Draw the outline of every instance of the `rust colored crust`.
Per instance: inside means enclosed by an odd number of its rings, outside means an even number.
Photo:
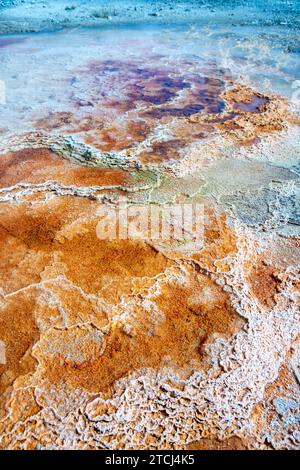
[[[248,282],[253,294],[259,301],[263,306],[270,308],[275,305],[275,296],[278,291],[279,286],[281,281],[277,276],[278,272],[273,266],[266,265],[263,260],[257,260],[257,264],[253,268],[250,273],[248,277]]]
[[[22,43],[26,41],[26,38],[24,37],[11,37],[3,38],[4,37],[0,38],[0,48],[2,47],[6,47],[11,45],[18,44]]]
[[[145,163],[155,163],[168,159],[179,158],[180,154],[176,151],[188,146],[191,137],[200,139],[206,136],[208,129],[214,131],[213,126],[207,126],[203,133],[204,126],[196,126],[188,122],[188,118],[198,112],[211,115],[221,112],[225,105],[221,95],[224,90],[224,83],[218,79],[194,75],[184,76],[174,76],[174,70],[169,67],[151,69],[138,62],[133,64],[117,61],[105,61],[90,63],[90,75],[106,84],[108,88],[114,85],[120,94],[119,100],[107,99],[101,104],[103,123],[102,127],[97,129],[91,127],[85,138],[85,142],[101,150],[110,151],[127,150],[134,149],[135,144],[144,141],[154,131],[157,124],[170,124],[174,119],[181,120],[174,128],[173,137],[167,141],[154,140],[149,148],[141,152],[141,160]],[[188,128],[186,135],[182,137],[181,128],[183,124]],[[58,126],[62,119],[57,116]],[[107,119],[111,114],[114,119]],[[97,110],[100,103],[95,106]],[[108,120],[109,126],[104,122]]]
[[[49,150],[45,148],[37,148],[35,149],[26,149],[15,152],[11,152],[1,155],[0,162],[0,176],[1,178],[0,187],[5,187],[12,186],[20,182],[27,183],[43,183],[47,181],[53,181],[68,185],[98,186],[107,185],[117,185],[126,184],[129,175],[124,171],[117,169],[102,169],[79,166],[59,157]]]
[[[288,123],[299,125],[300,119],[290,111],[288,103],[282,99],[276,96],[271,96],[267,97],[259,93],[255,93],[252,89],[242,85],[235,85],[223,94],[223,99],[227,102],[230,119],[225,119],[216,124],[220,130],[237,144],[246,145],[253,142],[257,142],[260,138],[275,131],[280,131],[284,129]]]
[[[6,349],[6,364],[0,365],[0,392],[3,393],[13,382],[19,375],[27,374],[35,369],[36,362],[31,355],[31,346],[39,337],[39,330],[35,323],[34,312],[36,300],[36,296],[32,293],[20,293],[7,301],[2,309],[0,320],[0,339],[4,342]]]
[[[169,269],[178,269],[175,262],[143,242],[125,240],[107,241],[98,239],[96,232],[98,203],[86,199],[67,196],[53,198],[42,204],[1,204],[1,244],[3,251],[0,273],[5,293],[18,300],[18,310],[10,310],[14,322],[21,325],[20,335],[15,337],[20,349],[15,359],[10,354],[5,369],[14,371],[14,377],[25,370],[14,368],[26,352],[37,339],[36,321],[42,318],[51,325],[51,318],[61,318],[61,309],[71,315],[87,315],[94,324],[99,323],[99,313],[86,303],[80,303],[69,295],[64,295],[63,284],[60,296],[61,307],[41,307],[40,301],[38,310],[33,306],[41,294],[39,286],[42,279],[53,282],[59,276],[65,276],[78,300],[85,294],[96,294],[106,302],[109,313],[105,330],[103,344],[98,343],[91,337],[87,336],[82,346],[83,360],[79,362],[64,356],[59,350],[48,355],[45,351],[39,354],[43,375],[53,382],[63,381],[74,387],[81,387],[93,391],[109,391],[115,380],[136,369],[145,367],[158,368],[166,364],[183,368],[187,371],[200,366],[202,359],[202,346],[212,334],[229,335],[241,327],[240,317],[231,309],[228,296],[210,278],[199,271],[199,265],[209,269],[211,262],[213,269],[220,262],[225,255],[235,250],[234,239],[222,218],[210,214],[210,227],[207,231],[208,246],[192,263],[185,265],[186,281],[183,286],[167,274]],[[65,347],[72,346],[74,339],[70,331],[59,330],[59,339]],[[125,323],[118,320],[122,307],[121,299],[134,307],[134,315],[126,308],[128,317]],[[142,300],[146,294],[158,311],[144,308]],[[156,281],[157,276],[161,277],[159,290],[149,291]],[[48,344],[55,344],[53,333],[49,333]],[[58,292],[50,283],[47,288],[56,296]],[[7,324],[2,323],[7,335],[12,333]],[[18,289],[25,289],[23,295],[17,295]],[[6,310],[10,305],[6,298],[4,302]],[[131,327],[129,332],[126,327],[127,322]],[[46,153],[45,158],[53,158]]]
[[[248,442],[247,442],[242,439],[238,437],[231,437],[222,441],[215,438],[204,438],[199,441],[196,441],[190,444],[185,448],[188,450],[249,450],[249,446]]]
[[[109,127],[102,130],[96,131],[96,141],[94,136],[87,136],[85,140],[86,144],[94,144],[95,148],[105,151],[115,150],[117,151],[127,149],[135,144],[145,140],[153,128],[153,126],[143,120],[137,120],[135,121],[129,121],[122,124],[118,124],[116,123],[114,127]],[[99,144],[96,143],[98,140]]]
[[[299,404],[297,404],[299,397],[299,382],[296,371],[291,364],[291,352],[289,352],[287,361],[280,367],[277,379],[270,385],[266,387],[263,399],[253,408],[251,418],[253,423],[254,429],[256,428],[258,434],[273,436],[277,442],[289,435],[293,437],[293,433],[298,431],[299,425],[298,426]],[[276,406],[276,399],[287,404],[286,410],[281,411]],[[266,442],[270,449],[275,450],[271,439],[267,439]],[[285,446],[279,446],[276,450],[284,450]],[[288,404],[291,403],[297,406],[289,408]]]
[[[97,90],[84,102],[73,102],[73,107],[67,112],[55,112],[36,120],[32,125],[37,129],[68,134],[79,134],[83,141],[101,151],[126,151],[127,155],[133,153],[145,164],[159,163],[165,160],[179,159],[193,143],[221,133],[226,138],[238,145],[252,145],[266,134],[284,129],[287,123],[299,124],[299,120],[289,111],[288,104],[277,96],[265,96],[245,86],[217,78],[176,71],[171,65],[161,65],[155,68],[146,67],[139,61],[133,59],[133,63],[118,61],[100,61],[90,63],[85,71],[76,71]],[[166,132],[164,136],[156,136],[157,125],[165,126]]]

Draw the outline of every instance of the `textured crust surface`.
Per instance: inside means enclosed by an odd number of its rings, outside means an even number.
[[[98,45],[96,36],[84,64],[71,60],[67,70],[59,70],[55,91],[59,98],[55,110],[50,99],[40,96],[35,108],[14,104],[0,130],[0,282],[0,346],[5,349],[5,360],[0,366],[1,416],[0,423],[1,449],[295,449],[299,448],[299,232],[299,179],[294,161],[299,157],[299,120],[286,99],[271,93],[262,93],[239,81],[209,62],[202,63],[191,56],[169,60],[157,53],[155,44],[143,51],[148,61],[133,53],[131,59],[92,57]],[[172,243],[146,238],[102,240],[98,237],[99,208],[112,215],[120,199],[133,207],[141,205],[162,209],[166,204],[199,204],[204,206],[204,245],[185,250],[186,239]],[[41,54],[36,37],[2,45],[4,49],[30,47],[35,61]],[[37,64],[37,75],[42,79],[47,71]],[[15,59],[6,56],[6,67]],[[183,222],[174,219],[174,230]],[[133,44],[124,41],[130,51]]]

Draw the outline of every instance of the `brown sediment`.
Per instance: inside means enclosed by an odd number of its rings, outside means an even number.
[[[196,270],[189,275],[187,286],[183,286],[166,283],[162,288],[160,294],[156,300],[156,303],[159,308],[171,321],[167,332],[166,337],[173,337],[174,343],[172,350],[174,351],[173,355],[181,360],[186,353],[185,359],[186,365],[194,359],[199,361],[199,355],[202,356],[202,344],[214,333],[221,335],[230,335],[239,327],[243,324],[243,320],[235,313],[230,304],[228,295],[216,284],[207,276],[200,273]],[[183,346],[182,350],[180,344]]]
[[[50,112],[47,116],[33,121],[33,125],[35,129],[39,130],[50,131],[55,131],[57,130],[66,134],[72,134],[76,133],[87,132],[91,130],[101,130],[105,123],[104,117],[99,117],[96,113],[82,114],[81,113],[77,115],[75,109],[74,112]]]
[[[276,96],[269,97],[258,93],[248,87],[241,85],[236,85],[223,92],[222,97],[226,105],[225,113],[213,116],[207,116],[195,115],[190,117],[190,122],[206,122],[212,125],[221,132],[224,137],[239,145],[250,145],[257,142],[263,136],[270,133],[283,130],[288,123],[299,125],[300,121],[289,109],[288,103]]]
[[[254,255],[253,263],[247,267],[246,279],[252,296],[257,299],[262,306],[269,309],[274,307],[277,301],[276,299],[281,290],[286,274],[284,274],[288,269],[293,267],[297,269],[300,251],[299,239],[295,237],[287,237],[275,236],[272,241],[267,250],[263,251],[259,254]],[[290,284],[290,292],[299,290],[299,286]]]
[[[168,104],[165,106],[160,106],[144,112],[144,115],[151,118],[160,119],[167,117],[171,118],[176,117],[187,118],[202,111],[207,114],[213,114],[220,113],[224,107],[224,103],[221,97],[221,94],[223,90],[223,82],[209,77],[195,78],[193,77],[189,83],[188,91],[173,104]]]
[[[230,307],[227,296],[220,288],[207,278],[194,272],[191,276],[190,283],[186,288],[166,283],[159,296],[155,298],[155,303],[162,315],[162,320],[155,320],[141,307],[136,304],[135,319],[129,332],[122,324],[113,325],[108,335],[104,340],[103,346],[87,340],[82,352],[87,358],[81,361],[68,360],[60,355],[43,359],[45,377],[53,382],[66,381],[73,387],[80,387],[93,392],[100,391],[109,392],[115,381],[129,373],[141,368],[152,368],[159,369],[164,365],[180,368],[187,374],[195,367],[200,367],[202,356],[202,345],[212,333],[227,335],[232,334],[236,329],[241,327],[241,320]],[[68,332],[59,340],[68,343]],[[128,319],[130,325],[132,320]]]
[[[242,112],[259,112],[268,101],[268,98],[261,96],[260,96],[253,94],[249,100],[250,101],[246,101],[236,102],[233,104],[233,108],[235,111]]]
[[[73,229],[72,222],[80,221],[84,213],[86,217],[95,215],[96,207],[94,203],[85,199],[66,196],[62,198],[55,198],[45,204],[38,204],[33,206],[24,204],[19,205],[1,202],[0,206],[1,216],[0,246],[2,253],[0,267],[0,274],[3,288],[6,294],[39,282],[41,278],[41,274],[46,267],[50,263],[57,244],[56,236],[59,240],[59,232],[65,230],[70,225],[65,236],[71,236],[72,230],[80,230],[76,223]]]
[[[49,249],[54,234],[60,223],[57,217],[50,211],[46,211],[42,214],[39,214],[38,210],[25,212],[24,206],[13,206],[2,202],[0,205],[1,216],[0,233],[0,246],[1,250],[0,271],[0,276],[2,287],[5,293],[11,293],[32,284],[39,282],[41,272],[50,260]]]
[[[105,151],[117,151],[127,149],[140,142],[144,141],[147,137],[152,129],[150,125],[143,120],[138,119],[134,121],[126,121],[122,124],[116,123],[114,127],[105,127],[101,130],[92,133],[85,138],[85,143],[94,145],[95,148]]]
[[[33,149],[29,148],[14,152],[10,152],[6,154],[2,154],[0,160],[0,172],[1,178],[0,187],[5,187],[12,186],[18,183],[43,183],[49,181],[53,181],[68,185],[98,186],[113,185],[126,185],[126,182],[129,178],[128,173],[119,169],[101,168],[91,168],[78,165],[60,157],[46,148],[37,148]]]
[[[32,387],[24,388],[21,387],[16,391],[14,396],[10,398],[9,403],[9,410],[11,414],[12,419],[16,421],[26,421],[27,418],[32,418],[36,414],[42,409],[37,403],[36,398],[34,394],[34,390]],[[23,430],[26,427],[23,423]],[[5,410],[2,415],[5,416]],[[28,450],[30,449],[30,445],[28,445]],[[33,450],[36,446],[32,447]]]
[[[146,151],[140,154],[140,159],[142,163],[156,163],[164,160],[175,159],[180,158],[179,150],[183,148],[186,142],[184,140],[174,139],[173,140],[154,142],[151,145],[151,150]]]
[[[183,149],[198,141],[221,133],[224,138],[237,144],[248,146],[257,143],[261,137],[272,132],[283,130],[288,122],[294,123],[299,122],[288,109],[288,105],[280,97],[263,95],[248,87],[214,77],[180,72],[170,65],[146,66],[136,59],[131,63],[113,60],[91,62],[85,71],[78,71],[79,74],[88,74],[87,78],[93,85],[93,92],[84,101],[76,98],[72,101],[74,107],[73,111],[51,113],[46,117],[36,120],[33,125],[38,129],[61,132],[65,134],[78,134],[85,143],[103,151],[123,151],[136,152],[136,157],[146,164],[181,158]],[[166,126],[166,134],[160,138],[154,137],[150,149],[147,141],[158,125]],[[136,151],[137,144],[146,143],[146,147]]]
[[[161,98],[159,89],[151,89],[152,97],[152,101],[158,101],[149,109],[139,111],[138,114],[142,119],[136,120],[134,126],[127,118],[122,124],[116,123],[114,127],[108,128],[104,128],[96,133],[91,133],[85,138],[85,142],[94,146],[99,149],[108,151],[113,150],[122,150],[131,148],[133,144],[144,141],[149,135],[155,126],[156,121],[162,120],[165,124],[170,123],[175,118],[179,118],[183,120],[174,125],[172,130],[174,138],[167,141],[155,141],[151,143],[151,149],[144,151],[140,154],[141,161],[145,163],[157,162],[175,158],[180,158],[180,154],[176,151],[190,144],[192,140],[202,139],[214,131],[214,127],[206,123],[198,124],[186,121],[186,118],[202,110],[206,113],[220,112],[223,103],[218,99],[222,90],[219,84],[216,92],[216,82],[212,79],[212,85],[209,80],[204,79],[201,83],[202,88],[190,90],[191,85],[187,88],[183,97],[176,101],[176,105],[166,104],[162,106],[160,102]],[[144,95],[141,93],[140,99],[144,100]],[[153,94],[155,92],[159,94],[155,98]],[[181,139],[176,138],[178,133],[181,137]],[[185,128],[185,136],[182,129]]]
[[[222,96],[224,89],[224,81],[215,78],[195,75],[179,76],[175,74],[172,67],[163,66],[159,68],[146,67],[138,61],[133,61],[132,65],[126,62],[109,60],[90,63],[88,71],[99,87],[99,96],[87,101],[81,106],[75,103],[79,111],[89,105],[89,115],[74,113],[73,117],[70,113],[54,113],[36,122],[35,126],[48,130],[60,128],[66,133],[84,133],[83,138],[86,143],[104,151],[117,151],[134,148],[137,144],[146,140],[159,122],[169,125],[175,119],[181,120],[174,128],[174,138],[169,139],[173,142],[180,140],[175,136],[177,132],[182,134],[181,128],[185,126],[187,134],[182,138],[181,149],[190,143],[193,139],[202,139],[215,130],[213,126],[203,123],[198,125],[187,121],[189,117],[200,112],[209,115],[219,114],[223,110],[225,105]],[[142,151],[141,158],[144,162],[159,162],[164,151],[164,140],[153,143],[154,151]],[[164,159],[169,159],[168,148]],[[171,160],[175,154],[170,155]],[[119,98],[114,98],[117,93]]]
[[[130,109],[134,109],[138,103],[142,102],[154,105],[160,105],[169,101],[175,97],[179,91],[190,87],[190,84],[186,82],[184,78],[180,77],[171,77],[172,69],[168,68],[164,69],[146,67],[138,61],[129,64],[128,62],[113,60],[105,61],[91,62],[89,66],[89,72],[99,80],[99,78],[106,79],[108,76],[111,81],[119,83],[120,87],[124,94],[123,97],[126,103],[131,103]]]
[[[226,99],[233,109],[235,111],[239,113],[258,112],[264,109],[268,102],[269,102],[269,98],[259,93],[254,92],[253,90],[245,86],[239,85],[226,91],[224,95],[224,99]]]
[[[180,139],[182,142],[182,146],[186,145],[190,145],[194,140],[200,140],[204,139],[210,135],[214,132],[214,127],[210,124],[205,122],[201,123],[184,120],[180,120],[179,122],[175,123],[172,127],[172,134],[175,139]]]
[[[13,45],[22,43],[26,41],[26,37],[1,37],[0,40],[0,47],[5,47]]]
[[[163,250],[160,246],[132,239],[100,240],[97,235],[98,207],[92,186],[116,186],[114,195],[121,193],[120,186],[133,188],[133,176],[125,170],[82,166],[61,158],[44,147],[3,154],[0,159],[1,187],[7,189],[12,202],[1,202],[0,247],[3,253],[0,264],[0,277],[3,287],[3,311],[0,321],[0,339],[5,342],[8,362],[2,366],[1,389],[5,401],[12,392],[12,401],[5,402],[13,413],[9,419],[24,422],[27,418],[44,411],[41,399],[37,401],[29,386],[35,379],[35,386],[51,399],[47,388],[59,391],[66,400],[76,406],[69,397],[77,393],[114,397],[120,383],[115,381],[145,374],[173,371],[181,382],[200,370],[204,377],[208,369],[222,380],[221,370],[230,368],[225,360],[213,366],[213,350],[219,342],[234,341],[236,331],[247,335],[246,321],[233,306],[233,291],[228,280],[232,279],[234,261],[239,254],[237,235],[227,223],[226,214],[220,214],[210,205],[205,212],[204,247],[189,255],[184,252]],[[80,132],[83,141],[103,151],[133,151],[144,165],[183,158],[189,145],[217,134],[240,145],[249,145],[264,134],[283,129],[287,122],[296,122],[281,98],[264,96],[247,87],[237,86],[228,89],[225,82],[210,77],[175,75],[171,67],[156,69],[110,61],[92,66],[91,70],[99,80],[99,96],[91,101],[74,101],[74,112],[54,113],[34,123],[39,129],[67,134]],[[253,258],[242,260],[239,268],[245,277],[245,289],[263,317],[263,308],[271,310],[276,305],[281,287],[289,279],[284,270],[291,261],[298,242],[290,238],[284,256],[289,262],[272,262],[284,252],[279,240],[269,260],[266,253],[259,254],[253,245]],[[180,445],[190,449],[244,449],[251,445],[251,439],[235,436],[219,441],[213,429],[201,438],[201,432],[193,435],[193,442],[186,447],[186,437],[181,434]],[[47,186],[34,188],[47,182],[86,188],[85,197],[61,195]],[[267,390],[265,402],[254,409],[253,422],[259,424],[269,395]],[[291,295],[300,288],[295,280],[289,283]],[[275,414],[273,409],[264,416],[267,425]],[[30,438],[23,445],[35,449],[34,439]],[[10,188],[24,182],[29,191],[23,195],[23,187]],[[134,201],[144,194],[130,194]],[[143,445],[151,445],[152,436]],[[24,402],[18,407],[17,397]]]
[[[192,257],[202,268],[207,269],[212,272],[227,272],[230,268],[227,259],[227,257],[233,256],[237,251],[237,247],[236,245],[237,239],[235,234],[228,226],[226,222],[226,214],[221,214],[217,216],[212,210],[207,209],[204,230],[204,248],[198,253],[193,254]]]
[[[43,204],[18,204],[3,202],[1,215],[3,252],[1,276],[6,293],[13,294],[4,300],[0,325],[6,332],[4,339],[8,352],[7,368],[1,380],[4,400],[10,412],[3,445],[9,446],[12,438],[7,435],[18,421],[18,432],[25,431],[30,424],[24,423],[29,416],[32,430],[23,447],[48,446],[45,435],[35,423],[36,415],[43,414],[48,407],[47,400],[53,400],[53,408],[70,416],[70,406],[77,410],[75,394],[93,400],[92,395],[103,400],[102,411],[114,414],[117,404],[108,405],[120,393],[116,381],[154,372],[155,376],[167,370],[174,370],[180,381],[185,381],[195,370],[205,374],[211,366],[210,346],[218,337],[226,340],[245,327],[245,322],[232,305],[231,294],[218,284],[218,273],[228,273],[237,250],[237,236],[227,223],[225,214],[220,214],[212,207],[206,208],[205,239],[204,248],[190,256],[165,255],[145,242],[134,240],[98,240],[96,231],[98,203],[85,198],[55,196]],[[243,267],[251,295],[269,305],[270,296],[260,285],[270,285],[271,263],[262,261],[268,256],[264,252],[261,258],[254,256]],[[187,434],[181,434],[179,446],[190,449],[243,449],[253,445],[251,439],[236,436],[221,440],[206,430],[205,437],[200,440],[201,432],[193,435],[193,442],[186,446]],[[101,405],[95,405],[93,423],[101,420]],[[260,423],[259,409],[254,416],[254,423]],[[151,444],[138,441],[138,445],[146,447]],[[291,238],[290,243],[293,248],[297,243]],[[163,401],[162,415],[167,409]],[[173,388],[170,397],[177,396]],[[92,438],[87,444],[93,448]],[[24,287],[22,292],[12,292]],[[57,438],[49,437],[50,443]]]
[[[98,345],[92,340],[83,352],[87,358],[80,363],[64,359],[59,356],[45,360],[45,373],[47,378],[55,382],[63,380],[75,387],[79,386],[92,391],[109,391],[114,382],[128,373],[142,367],[159,368],[167,362],[169,365],[189,369],[202,361],[202,346],[212,333],[224,335],[232,334],[243,322],[230,307],[227,295],[207,277],[192,270],[186,287],[166,282],[162,287],[158,296],[154,295],[153,301],[162,315],[162,320],[156,322],[142,306],[138,306],[139,293],[137,294],[134,318],[128,320],[132,327],[128,333],[123,324],[112,325],[109,335],[105,339],[105,346]],[[66,275],[74,284],[89,292],[102,292],[105,299],[110,302],[120,302],[121,296],[131,294],[133,287],[133,282],[126,283],[125,279],[141,279],[145,276],[145,286],[140,282],[139,292],[147,291],[150,277],[163,273],[172,263],[154,250],[140,243],[130,241],[106,242],[93,240],[93,231],[81,237],[77,237],[65,242],[61,248],[60,260],[67,266]],[[114,280],[118,287],[112,290],[105,287]],[[116,305],[113,309],[117,312],[120,307]]]
[[[129,85],[126,89],[126,93],[129,99],[134,103],[142,101],[151,105],[162,105],[174,99],[179,91],[190,88],[190,84],[179,78],[172,78],[166,73],[160,72],[160,76],[151,75],[150,71],[144,72],[144,70],[141,74],[137,74],[137,82]]]
[[[285,365],[275,383],[262,394],[264,388],[276,375],[281,356],[294,354],[285,344],[293,341],[292,332],[295,301],[299,286],[296,276],[299,242],[296,238],[272,237],[270,243],[259,244],[254,233],[247,232],[251,240],[244,236],[244,228],[237,223],[233,229],[208,196],[202,197],[202,177],[172,179],[180,159],[201,152],[201,147],[218,141],[250,146],[263,136],[297,121],[282,98],[264,95],[244,86],[237,85],[224,75],[222,79],[212,77],[214,66],[202,75],[190,72],[197,64],[165,63],[152,55],[147,65],[133,57],[131,63],[123,61],[96,61],[81,71],[82,84],[71,77],[68,106],[43,118],[33,117],[39,135],[54,141],[55,135],[77,134],[74,138],[104,152],[122,152],[122,157],[134,157],[134,173],[116,168],[91,168],[60,157],[47,148],[26,149],[2,154],[0,160],[1,187],[0,262],[1,296],[0,339],[5,345],[6,363],[0,365],[4,418],[1,422],[2,447],[34,449],[52,447],[86,448],[158,448],[162,442],[168,448],[237,450],[268,445],[264,440],[278,414],[274,397],[294,393],[298,369]],[[95,195],[104,195],[102,207],[115,209],[113,202],[118,195],[127,196],[132,204],[159,199],[185,201],[209,201],[205,211],[204,246],[186,254],[184,244],[131,239],[100,240],[97,235],[99,203]],[[143,165],[157,163],[157,170],[138,172],[138,158]],[[167,172],[165,162],[175,159],[173,171]],[[273,248],[263,253],[261,247],[270,244]],[[277,312],[287,312],[289,323]],[[254,444],[249,435],[256,426]],[[148,191],[148,177],[155,183]]]
[[[234,436],[223,440],[221,440],[215,437],[209,438],[204,438],[198,441],[193,442],[187,445],[186,448],[188,450],[222,450],[220,451],[227,450],[249,450],[249,443],[247,439],[243,439],[239,437]]]
[[[263,399],[253,408],[251,416],[253,427],[257,435],[264,439],[266,444],[271,449],[281,450],[286,449],[288,436],[296,435],[298,431],[298,424],[297,415],[299,415],[299,387],[298,372],[294,366],[298,363],[297,358],[295,362],[291,356],[293,349],[288,355],[287,359],[280,368],[278,375],[275,381],[266,387]],[[276,406],[276,401],[279,405]]]
[[[36,323],[34,314],[36,301],[34,291],[20,292],[9,298],[1,298],[2,308],[2,312],[0,318],[0,336],[1,340],[5,345],[5,364],[0,364],[0,392],[3,393],[7,387],[9,387],[19,375],[23,375],[33,371],[36,366],[36,362],[31,353],[32,346],[39,337],[39,331]]]
[[[280,280],[278,277],[278,270],[274,266],[267,264],[265,260],[258,259],[250,272],[247,280],[250,287],[251,291],[255,298],[257,298],[262,305],[269,308],[273,307],[276,303],[275,298],[276,293],[278,292],[278,288],[280,284]]]

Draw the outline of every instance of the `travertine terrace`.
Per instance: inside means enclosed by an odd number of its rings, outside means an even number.
[[[126,26],[119,29],[84,28],[0,37],[0,51],[7,96],[0,116],[0,247],[1,306],[0,333],[2,356],[0,367],[1,412],[0,429],[0,449],[298,449],[300,444],[299,419],[299,268],[300,252],[299,223],[299,115],[290,95],[254,83],[254,77],[236,73],[234,59],[211,48],[218,44],[205,25],[204,29],[145,25],[145,32]],[[121,200],[131,206],[145,205],[162,208],[167,204],[199,204],[204,206],[204,246],[185,249],[185,240],[168,242],[142,237],[102,240],[97,234],[100,207],[113,211]],[[273,73],[285,73],[275,66]]]

